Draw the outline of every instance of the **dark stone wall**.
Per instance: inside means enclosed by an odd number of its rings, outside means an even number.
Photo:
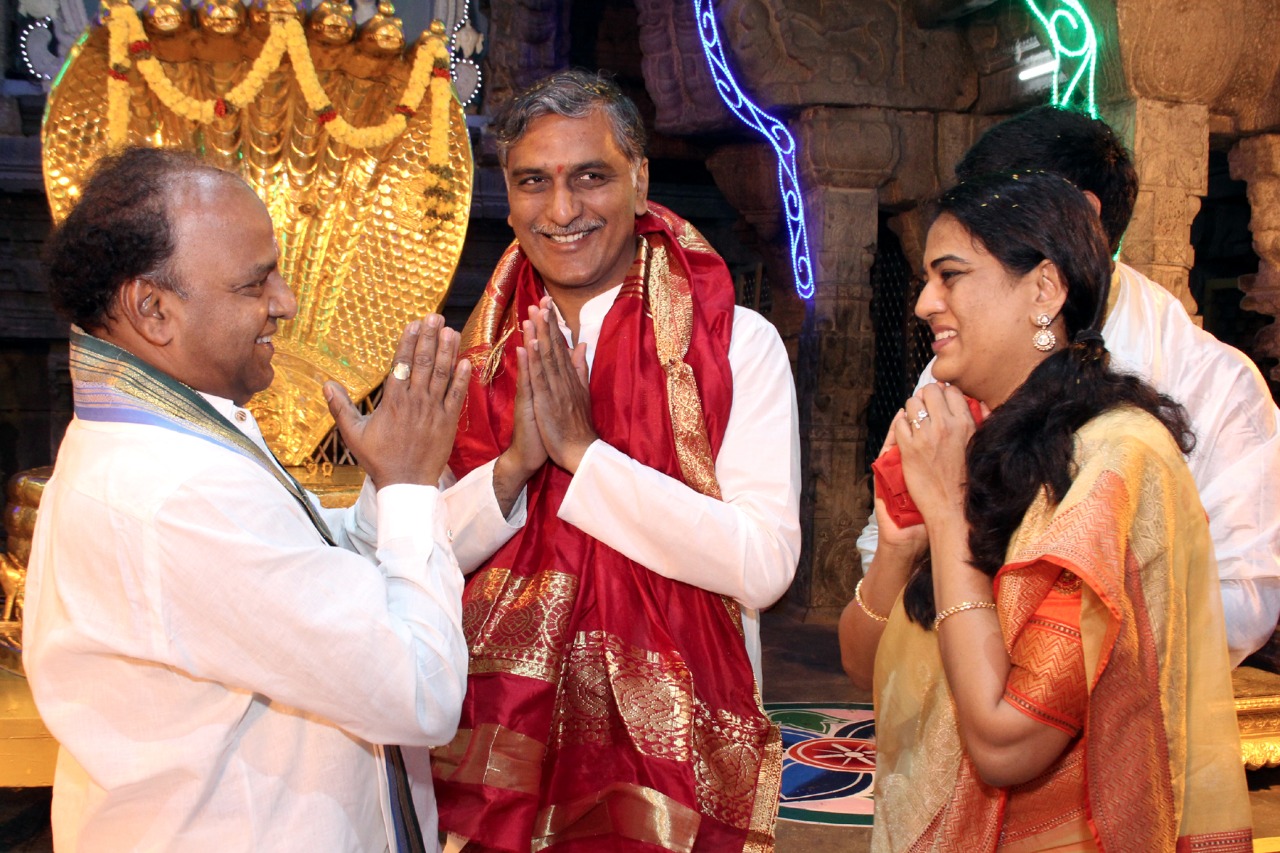
[[[0,141],[0,157],[4,157],[4,175],[0,182],[0,480],[6,481],[16,472],[51,464],[71,414],[70,386],[66,368],[67,327],[51,312],[40,271],[39,252],[51,226],[50,215],[43,191],[39,187],[38,143],[33,149],[21,136]]]

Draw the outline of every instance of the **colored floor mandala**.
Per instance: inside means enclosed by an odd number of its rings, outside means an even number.
[[[795,821],[836,825],[871,825],[873,809],[873,777],[876,755],[873,712],[870,704],[838,703],[819,705],[800,703],[765,703],[766,713],[780,728],[784,753],[778,818]]]

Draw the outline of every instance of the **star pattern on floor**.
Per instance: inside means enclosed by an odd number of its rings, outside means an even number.
[[[856,703],[830,703],[819,705],[803,703],[765,703],[766,712],[780,730],[784,752],[779,810],[779,819],[819,824],[868,826],[872,823],[875,756],[874,717],[871,705]]]

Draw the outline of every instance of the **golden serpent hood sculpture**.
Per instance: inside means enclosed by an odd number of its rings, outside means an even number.
[[[134,144],[184,148],[244,177],[266,204],[276,225],[281,271],[298,296],[299,314],[275,335],[275,381],[249,403],[270,445],[285,465],[301,465],[333,425],[320,389],[327,379],[338,380],[359,400],[384,380],[400,328],[411,319],[440,308],[462,249],[471,199],[472,157],[462,109],[453,91],[443,28],[435,23],[410,52],[391,3],[382,2],[375,16],[357,28],[347,4],[321,0],[309,14],[295,0],[203,0],[188,10],[180,0],[151,0],[139,14],[124,0],[103,0],[101,25],[91,28],[75,45],[49,96],[43,131],[43,163],[47,195],[56,222],[74,206],[80,184],[97,160],[114,146]]]

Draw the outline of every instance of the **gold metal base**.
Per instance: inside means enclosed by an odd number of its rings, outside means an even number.
[[[11,674],[0,673],[0,788],[52,786],[57,757],[58,745],[38,715],[26,680]]]
[[[1248,770],[1280,766],[1280,675],[1248,666],[1242,666],[1233,671],[1233,689],[1241,741],[1243,763]]]
[[[322,505],[327,508],[345,508],[354,504],[358,498],[363,485],[364,473],[362,469],[353,465],[345,465],[333,466],[327,464],[323,466],[293,467],[287,468],[288,472],[295,477],[304,488],[317,495]]]
[[[0,670],[25,678],[25,672],[22,665],[21,628],[21,622],[0,622]]]

